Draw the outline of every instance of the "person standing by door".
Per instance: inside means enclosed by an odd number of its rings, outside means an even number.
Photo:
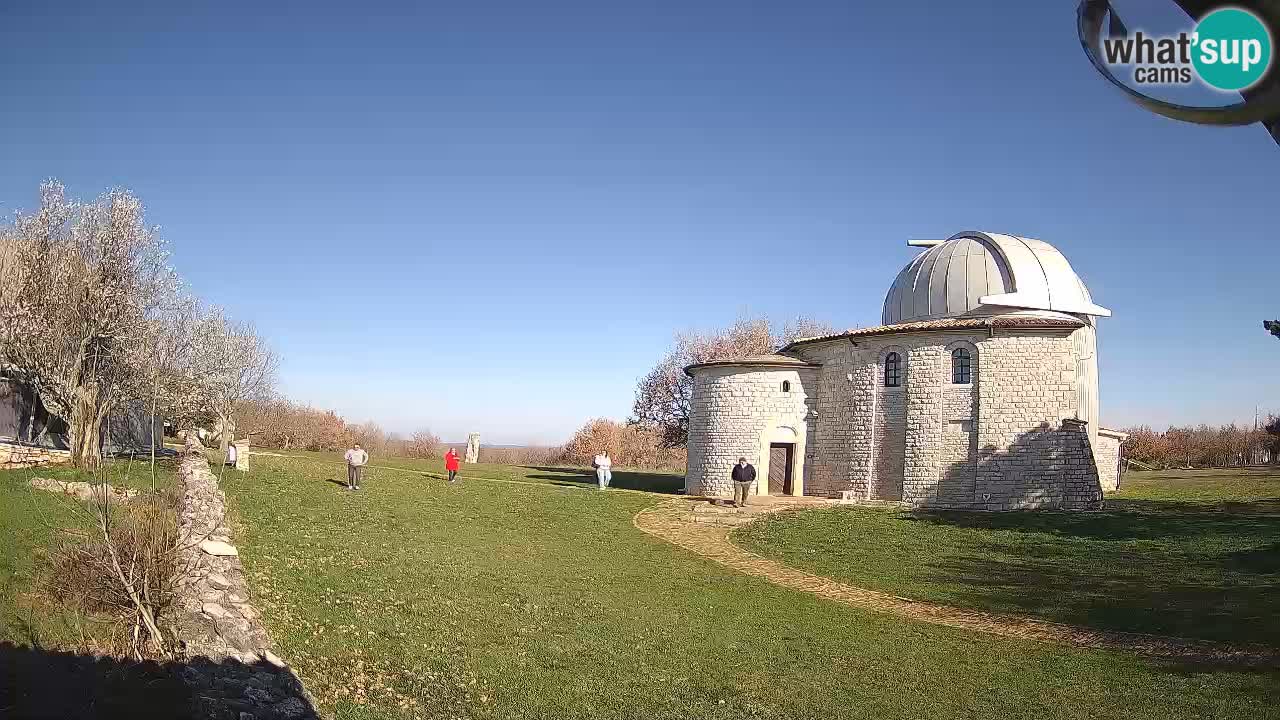
[[[459,469],[459,456],[454,448],[450,448],[444,457],[446,470],[447,470],[449,483],[454,483]]]
[[[731,476],[734,484],[734,506],[739,507],[745,507],[747,503],[747,498],[756,479],[756,469],[744,457],[740,457],[739,461],[733,468]]]
[[[348,490],[359,490],[362,477],[362,473],[363,467],[368,463],[368,455],[359,443],[355,443],[352,448],[347,451],[344,457],[346,461],[348,469]]]

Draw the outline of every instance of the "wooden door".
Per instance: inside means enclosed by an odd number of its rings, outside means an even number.
[[[788,495],[792,493],[792,469],[795,444],[787,444],[775,443],[770,446],[768,489],[768,495]]]

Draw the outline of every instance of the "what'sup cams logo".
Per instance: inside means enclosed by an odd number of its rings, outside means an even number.
[[[1244,90],[1256,84],[1269,69],[1272,57],[1272,40],[1268,29],[1257,16],[1246,10],[1230,7],[1211,11],[1189,32],[1181,32],[1174,36],[1152,37],[1138,31],[1132,35],[1120,34],[1103,39],[1104,58],[1110,67],[1125,66],[1132,68],[1132,82],[1141,85],[1190,85],[1196,75],[1206,84],[1220,90]]]
[[[1148,37],[1141,32],[1104,38],[1101,48],[1109,66],[1126,65],[1133,68],[1133,81],[1139,85],[1191,85],[1194,69],[1203,82],[1220,90],[1244,90],[1258,82],[1271,66],[1271,34],[1256,14],[1238,8],[1222,8],[1204,16],[1192,32],[1181,32],[1171,37]]]
[[[1190,29],[1171,35],[1152,35],[1140,30],[1130,33],[1108,0],[1082,0],[1078,12],[1078,28],[1082,45],[1093,65],[1104,77],[1144,108],[1167,117],[1204,124],[1239,125],[1262,122],[1280,144],[1280,72],[1272,72],[1275,54],[1272,30],[1280,19],[1280,0],[1243,0],[1237,5],[1212,6],[1202,0],[1173,0],[1191,17],[1199,18]],[[1193,85],[1197,83],[1217,91],[1240,93],[1244,101],[1229,105],[1191,106],[1164,101],[1143,91],[1148,88]]]

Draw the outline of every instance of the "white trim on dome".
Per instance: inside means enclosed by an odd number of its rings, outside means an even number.
[[[979,300],[980,304],[1046,310],[1106,317],[1112,315],[1110,310],[1092,303],[1087,289],[1061,252],[1048,243],[1038,240],[994,233],[965,232],[954,235],[951,240],[965,237],[983,242],[1001,254],[1009,267],[1014,286],[1012,292],[982,296]]]
[[[1062,312],[1076,315],[1110,317],[1111,311],[1094,303],[1087,289],[1061,252],[1048,243],[1039,240],[995,233],[964,231],[942,241],[922,240],[908,241],[909,245],[928,248],[916,256],[897,276],[886,297],[881,320],[886,325],[922,320],[988,315],[1014,309]]]

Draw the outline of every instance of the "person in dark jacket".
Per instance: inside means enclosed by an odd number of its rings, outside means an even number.
[[[732,478],[734,485],[734,505],[741,508],[747,504],[747,498],[756,479],[756,469],[747,460],[742,456],[732,470]]]

